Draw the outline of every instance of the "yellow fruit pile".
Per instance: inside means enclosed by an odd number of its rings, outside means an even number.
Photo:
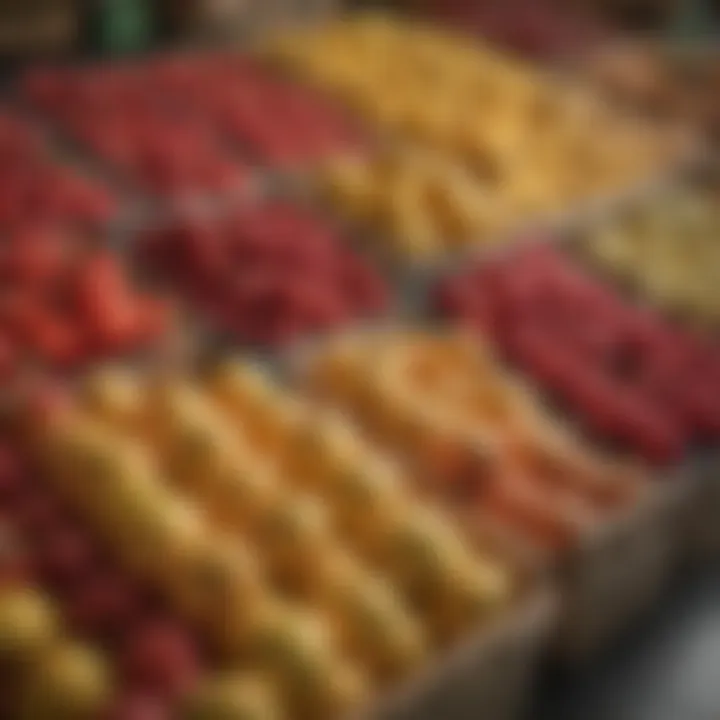
[[[381,15],[344,20],[316,29],[289,34],[270,46],[268,54],[302,76],[335,93],[370,125],[389,132],[390,136],[443,153],[468,168],[495,207],[493,212],[507,221],[564,209],[574,201],[620,192],[654,176],[679,150],[667,134],[620,117],[589,95],[535,72],[520,63],[466,38],[412,22],[395,20]],[[380,176],[375,192],[381,195],[389,188],[394,193],[394,184],[384,185]],[[482,240],[483,223],[472,226],[476,241]]]
[[[331,399],[356,415],[362,425],[379,440],[399,451],[416,473],[435,488],[460,498],[464,507],[512,527],[536,546],[558,551],[572,545],[593,522],[633,502],[642,484],[637,470],[594,454],[572,433],[544,413],[528,389],[507,377],[488,354],[460,335],[441,335],[418,332],[391,334],[381,332],[345,337],[330,343],[310,360],[302,375],[310,390],[326,399]]]
[[[450,522],[414,497],[400,468],[372,449],[342,418],[322,413],[285,394],[249,366],[230,363],[200,382],[186,378],[158,379],[112,371],[91,377],[80,402],[38,433],[37,443],[53,483],[105,540],[128,569],[157,588],[177,610],[209,639],[231,669],[241,661],[270,677],[291,717],[333,718],[368,699],[382,685],[404,677],[431,654],[479,622],[508,607],[514,596],[514,574],[503,560],[470,547]],[[223,694],[216,687],[208,690],[211,699]]]
[[[481,242],[485,244],[503,239],[503,233],[509,230],[514,219],[518,217],[492,187],[483,183],[465,167],[440,153],[414,148],[387,148],[369,157],[340,159],[332,161],[318,171],[317,177],[321,192],[330,204],[358,223],[381,252],[397,258],[416,262],[430,259],[444,252],[462,250]]]
[[[610,220],[592,232],[585,247],[586,254],[602,269],[608,271],[634,287],[646,298],[659,307],[711,326],[717,326],[720,321],[720,209],[715,198],[701,193],[694,194],[687,193],[661,197],[619,218]]]
[[[76,720],[92,720],[100,715],[111,696],[112,686],[108,664],[103,656],[87,646],[68,640],[56,609],[45,595],[27,587],[5,586],[0,589],[0,663],[3,669],[3,678],[7,683],[3,688],[4,694],[19,693],[18,703],[13,716],[25,720],[48,720],[61,717]]]

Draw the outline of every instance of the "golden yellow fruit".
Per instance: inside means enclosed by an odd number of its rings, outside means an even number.
[[[138,379],[134,374],[126,370],[114,368],[94,372],[86,381],[84,387],[83,398],[89,412],[117,429],[133,432],[137,432],[142,421],[143,395]]]
[[[9,667],[16,667],[35,660],[43,654],[57,639],[59,632],[57,616],[53,608],[43,596],[29,589],[5,588],[0,591],[0,662]]]
[[[205,625],[210,632],[215,645],[229,656],[235,656],[246,646],[248,635],[254,622],[265,611],[266,597],[263,574],[256,551],[235,537],[208,537],[205,542],[188,550],[172,576],[166,582],[174,603],[182,609],[184,614]]]
[[[401,677],[418,665],[424,657],[426,649],[422,629],[409,613],[401,598],[388,582],[357,566],[334,578],[334,583],[327,593],[326,602],[331,614],[335,615],[341,635],[353,654],[359,656],[371,668],[376,679],[387,681]]]
[[[257,534],[258,548],[266,560],[275,579],[281,586],[305,593],[311,591],[316,569],[315,564],[333,543],[330,511],[322,500],[296,494],[290,502],[284,501],[269,509],[265,516],[259,519]]]
[[[289,705],[296,708],[302,717],[332,718],[354,706],[365,695],[365,683],[360,674],[340,659],[335,648],[331,627],[323,617],[282,605],[275,605],[273,610],[257,626],[250,638],[250,653],[255,662],[277,680]]]
[[[280,720],[285,716],[281,708],[281,702],[272,684],[260,677],[251,676],[241,672],[225,674],[209,678],[194,692],[183,703],[180,713],[182,720]]]
[[[110,699],[112,685],[105,659],[89,648],[78,644],[61,644],[49,651],[34,669],[24,690],[21,717],[27,720],[96,720]]]
[[[513,580],[505,567],[486,558],[468,561],[466,565],[460,565],[455,569],[454,580],[434,610],[433,619],[436,630],[443,640],[454,640],[476,625],[491,618],[499,612],[509,608],[513,599]]]

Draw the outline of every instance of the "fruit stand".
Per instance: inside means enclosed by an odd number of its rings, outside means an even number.
[[[0,115],[0,224],[5,232],[0,263],[0,718],[23,720],[328,720],[350,717],[396,720],[520,720],[546,665],[591,663],[658,607],[689,557],[707,564],[718,560],[720,371],[716,186],[710,172],[711,131],[704,123],[650,116],[573,73],[533,64],[466,33],[400,14],[356,12],[324,23],[268,23],[281,30],[219,50],[189,49],[109,62],[29,67],[10,83]]]

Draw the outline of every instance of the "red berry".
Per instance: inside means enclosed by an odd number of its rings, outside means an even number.
[[[139,593],[132,584],[118,573],[110,571],[88,576],[70,595],[68,602],[68,614],[73,625],[81,632],[92,637],[108,638],[116,636],[124,630],[132,619],[138,615],[142,608],[142,603]]]
[[[200,665],[197,647],[192,637],[182,626],[170,621],[156,621],[139,625],[127,639],[122,658],[122,667],[127,680],[132,686],[156,692],[168,697],[178,697],[191,690],[199,677]]]

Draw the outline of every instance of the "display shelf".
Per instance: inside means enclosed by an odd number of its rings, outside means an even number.
[[[541,699],[527,720],[712,720],[720,715],[720,686],[718,670],[720,666],[720,564],[711,572],[688,571],[680,577],[663,605],[649,615],[624,642],[596,663],[546,680]]]

